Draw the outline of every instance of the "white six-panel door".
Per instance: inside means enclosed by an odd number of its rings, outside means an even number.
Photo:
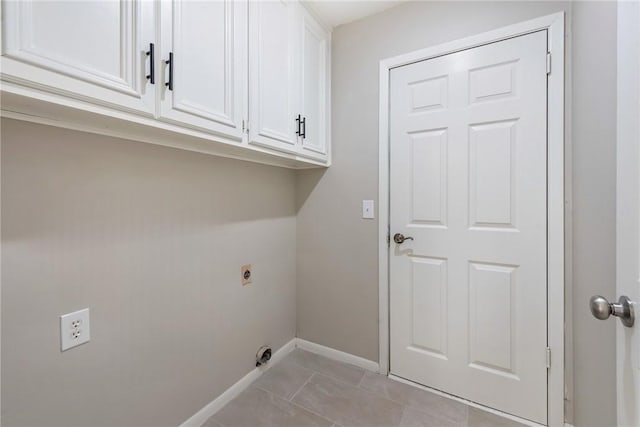
[[[23,0],[23,1],[2,1],[3,25],[2,69],[3,79],[30,87],[45,88],[50,91],[118,109],[152,116],[155,112],[155,88],[146,78],[150,70],[150,59],[145,53],[154,41],[154,25],[156,6],[154,2],[130,0],[95,2],[62,2]]]
[[[542,31],[390,70],[390,231],[415,238],[402,244],[390,243],[390,373],[514,415],[547,424],[547,286],[546,267],[547,185],[546,74],[547,32]]]
[[[247,70],[247,2],[243,0],[203,1],[173,0],[161,2],[162,12],[162,49],[160,66],[161,106],[161,118],[187,125],[203,130],[243,139],[242,122],[245,114]],[[173,77],[167,61],[171,52],[173,60]],[[169,78],[173,79],[173,90],[167,86]]]

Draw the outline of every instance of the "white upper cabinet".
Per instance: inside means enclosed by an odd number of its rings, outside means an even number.
[[[146,54],[154,40],[154,25],[155,3],[142,1],[92,1],[84,2],[70,1],[62,2],[56,1],[23,0],[19,1],[3,1],[2,6],[3,23],[2,80],[36,90],[42,90],[64,95],[70,95],[74,98],[121,110],[151,115],[155,114],[155,90],[146,77],[150,70],[150,55]]]
[[[299,49],[300,41],[296,30],[297,24],[296,16],[300,12],[298,3],[291,1],[250,1],[249,6],[249,139],[250,143],[290,152],[296,152],[298,140],[296,116],[300,113],[299,80]]]
[[[301,86],[300,90],[303,122],[302,128],[301,143],[302,155],[321,158],[328,156],[327,122],[329,94],[328,76],[329,70],[328,45],[330,38],[329,33],[322,28],[311,16],[307,11],[303,9],[301,19],[301,34],[299,38],[302,42],[301,67]]]
[[[240,141],[243,136],[242,121],[245,115],[247,76],[247,2],[242,0],[206,1],[174,0],[162,2],[161,18],[162,60],[160,66],[162,79],[161,90],[161,119],[234,138]]]
[[[0,0],[2,9],[0,73],[3,116],[131,139],[162,145],[294,168],[330,165],[329,107],[330,103],[330,33],[321,26],[298,0],[98,0],[84,1],[62,0]]]
[[[249,5],[249,30],[250,94],[249,143],[284,151],[326,162],[328,158],[327,110],[329,99],[329,50],[330,36],[300,3],[291,1],[252,1]]]

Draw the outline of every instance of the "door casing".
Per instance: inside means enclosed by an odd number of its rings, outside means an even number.
[[[382,60],[379,66],[379,214],[379,353],[380,374],[389,375],[389,329],[389,211],[389,100],[390,70],[397,67],[543,30],[548,30],[548,51],[550,55],[550,71],[547,82],[547,157],[547,194],[548,200],[547,223],[547,286],[548,346],[551,350],[551,360],[548,376],[547,404],[549,426],[564,426],[565,337],[564,333],[565,315],[565,135],[564,97],[565,73],[564,12],[556,13],[466,38]]]

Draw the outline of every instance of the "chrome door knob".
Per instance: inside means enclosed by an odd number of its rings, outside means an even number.
[[[414,240],[414,238],[409,236],[406,236],[406,238],[403,234],[399,233],[396,233],[393,238],[394,242],[398,244],[402,244],[405,240]]]
[[[610,304],[607,299],[603,297],[598,295],[599,296],[593,296],[590,300],[590,308],[593,316],[600,320],[605,320],[609,318],[611,313],[611,308]]]
[[[602,320],[606,320],[612,315],[620,318],[623,325],[627,327],[633,327],[635,318],[632,302],[627,296],[621,296],[618,301],[618,303],[609,303],[607,299],[601,296],[597,295],[590,298],[590,306],[591,312],[595,318]]]

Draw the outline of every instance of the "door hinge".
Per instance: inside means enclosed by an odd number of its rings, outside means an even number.
[[[547,75],[551,74],[551,53],[549,52],[546,57],[546,67]]]
[[[551,366],[551,351],[550,347],[546,347],[546,366],[548,370]]]

